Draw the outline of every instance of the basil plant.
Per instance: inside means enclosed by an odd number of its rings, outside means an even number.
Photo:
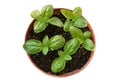
[[[46,35],[43,39],[42,41],[34,39],[31,39],[25,42],[23,46],[27,53],[30,54],[37,54],[37,53],[42,51],[45,56],[47,54],[49,50],[56,50],[60,48],[64,45],[65,41],[65,39],[61,36],[63,35],[56,35],[52,37],[49,39],[50,38]]]
[[[54,9],[53,11],[53,6],[51,5],[47,5],[45,6],[40,10],[42,11],[36,10],[32,11],[31,13],[31,17],[35,19],[34,28],[34,32],[39,33],[45,30],[49,23],[56,26],[61,27],[63,27],[63,24],[61,20],[57,17],[52,17],[53,13]]]
[[[80,7],[76,7],[74,10],[62,9],[60,10],[62,14],[66,19],[65,23],[62,22],[58,17],[54,17],[53,14],[54,10],[52,5],[46,5],[39,11],[40,10],[36,10],[32,11],[31,16],[35,21],[33,27],[34,31],[36,34],[41,32],[45,30],[49,23],[50,24],[55,25],[55,26],[63,28],[64,31],[70,33],[72,37],[70,40],[66,41],[62,35],[55,35],[50,38],[46,35],[46,37],[45,35],[42,41],[34,39],[30,39],[25,42],[23,46],[24,50],[29,54],[36,54],[40,52],[41,52],[45,55],[47,55],[47,54],[50,50],[55,51],[53,50],[58,50],[58,53],[59,57],[55,58],[52,63],[51,66],[51,70],[53,73],[57,73],[63,71],[66,65],[66,63],[67,61],[72,60],[72,55],[75,54],[81,45],[87,50],[92,51],[94,51],[95,47],[93,41],[91,39],[91,33],[92,32],[88,31],[83,32],[82,29],[83,28],[87,27],[87,23],[86,19],[82,17],[82,9]],[[60,50],[60,48],[62,49],[64,50]]]

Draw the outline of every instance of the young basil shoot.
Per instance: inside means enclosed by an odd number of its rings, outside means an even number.
[[[87,27],[87,22],[82,16],[82,9],[80,7],[76,7],[72,12],[72,10],[62,9],[61,12],[67,19],[65,23],[70,23],[67,21],[71,21],[72,25],[71,23],[71,26],[79,27],[77,28],[82,28]],[[65,25],[64,26],[65,28]]]
[[[91,32],[90,31],[86,31],[80,36],[82,37],[77,36],[77,38],[79,42],[79,44],[81,44],[85,49],[90,51],[94,51],[95,46],[94,45],[93,41],[89,38],[91,38]],[[74,35],[73,37],[75,37]],[[75,28],[75,27],[74,26],[74,28]],[[74,33],[74,32],[73,31],[73,33]],[[80,34],[79,33],[79,35],[80,35]]]
[[[40,10],[42,11],[36,10],[35,9],[32,13],[31,11],[31,17],[35,19],[34,28],[34,32],[37,33],[41,32],[45,30],[49,23],[56,26],[61,27],[63,27],[63,24],[61,20],[57,17],[52,17],[53,13],[53,6],[51,5],[47,5],[45,6]]]
[[[49,39],[48,36],[46,36],[44,37],[42,42],[38,40],[34,39],[31,39],[24,43],[23,47],[26,51],[28,54],[37,54],[37,53],[42,51],[45,56],[48,52],[50,47],[51,50],[56,50],[60,48],[64,45],[65,41],[65,39],[60,35],[56,35],[54,36]]]
[[[82,9],[79,7],[77,7],[73,10],[61,9],[61,13],[67,18],[63,26],[64,31],[69,31],[71,34],[73,38],[77,38],[82,37],[83,33],[81,29],[80,28],[88,27],[87,26],[87,22],[82,16]]]
[[[93,41],[89,38],[91,38],[91,32],[89,31],[85,31],[82,36],[83,37],[80,37],[78,38],[80,43],[81,43],[81,44],[85,49],[90,51],[94,51],[95,46],[94,45]]]
[[[78,49],[80,45],[78,39],[76,38],[74,38],[66,42],[64,47],[64,51],[58,51],[58,53],[59,57],[53,60],[51,67],[52,72],[56,73],[62,71],[65,67],[64,66],[66,65],[66,61],[72,60],[72,59],[71,55],[75,54]]]

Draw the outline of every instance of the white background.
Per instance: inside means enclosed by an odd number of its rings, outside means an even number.
[[[95,54],[92,60],[88,66],[81,72],[72,76],[64,78],[61,79],[64,80],[120,80],[120,45],[120,8],[120,4],[119,0],[0,0],[0,80],[59,80],[62,78],[57,78],[48,76],[42,73],[37,69],[35,68],[28,58],[25,52],[22,47],[24,40],[25,33],[32,19],[29,15],[32,10],[37,9],[42,9],[40,8],[47,4],[51,4],[55,7],[61,7],[65,8],[72,9],[77,6],[81,6],[83,10],[83,16],[88,20],[92,27],[94,31],[96,38],[96,47]]]

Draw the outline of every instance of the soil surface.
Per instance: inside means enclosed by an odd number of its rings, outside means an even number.
[[[91,54],[91,51],[89,51],[85,49],[81,46],[80,47],[77,52],[73,55],[72,56],[72,60],[67,62],[66,66],[64,70],[58,73],[57,72],[56,75],[59,75],[73,71],[77,69],[79,69],[83,67],[85,65],[89,58]],[[45,35],[48,35],[49,37],[49,38],[55,35],[61,34],[66,40],[67,41],[72,38],[71,37],[71,36],[69,32],[66,32],[62,30],[64,29],[56,26],[54,26],[50,24],[47,26],[46,30],[40,33],[34,33],[33,28],[33,26],[34,20],[29,27],[28,32],[27,30],[26,40],[30,39],[34,39],[32,38],[39,40],[43,41],[42,40]],[[51,68],[51,64],[54,59],[58,57],[58,55],[57,51],[49,51],[47,55],[46,56],[41,53],[43,52],[41,52],[37,54],[31,54],[33,55],[28,54],[31,60],[36,66],[37,67],[45,72],[52,74],[55,74],[55,73],[52,73]],[[56,16],[60,18],[63,22],[64,23],[66,19],[62,14],[61,14],[59,9],[55,9],[54,11],[54,15],[52,16]],[[89,30],[87,27],[82,29],[84,31],[82,32]],[[62,48],[58,49],[61,50],[62,50]]]

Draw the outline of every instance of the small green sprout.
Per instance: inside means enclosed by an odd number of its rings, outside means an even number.
[[[80,28],[88,27],[87,26],[87,22],[82,16],[82,9],[80,7],[76,7],[73,11],[71,10],[65,9],[61,9],[61,12],[67,19],[65,23],[71,23],[69,24],[65,24],[64,27],[68,26],[66,25],[70,26],[74,26]],[[65,28],[64,30],[66,30]]]
[[[63,24],[61,20],[57,17],[52,17],[53,13],[53,6],[51,5],[47,5],[43,7],[41,11],[37,10],[32,11],[31,13],[31,17],[35,19],[36,20],[34,24],[34,31],[35,33],[39,33],[45,30],[49,23],[56,26],[61,27],[63,27]]]
[[[79,42],[80,41],[76,38],[74,38],[66,42],[64,47],[64,51],[58,51],[58,53],[59,57],[54,59],[52,63],[51,68],[52,72],[56,73],[61,71],[64,70],[66,63],[66,61],[72,60],[72,59],[71,55],[75,54],[77,51],[80,45]]]
[[[65,39],[60,35],[56,35],[54,36],[49,39],[48,36],[45,36],[43,39],[43,41],[40,41],[35,39],[31,39],[24,43],[23,47],[26,51],[28,54],[37,54],[37,53],[42,51],[45,56],[48,52],[50,47],[50,50],[56,50],[60,48],[64,45],[65,41]]]

